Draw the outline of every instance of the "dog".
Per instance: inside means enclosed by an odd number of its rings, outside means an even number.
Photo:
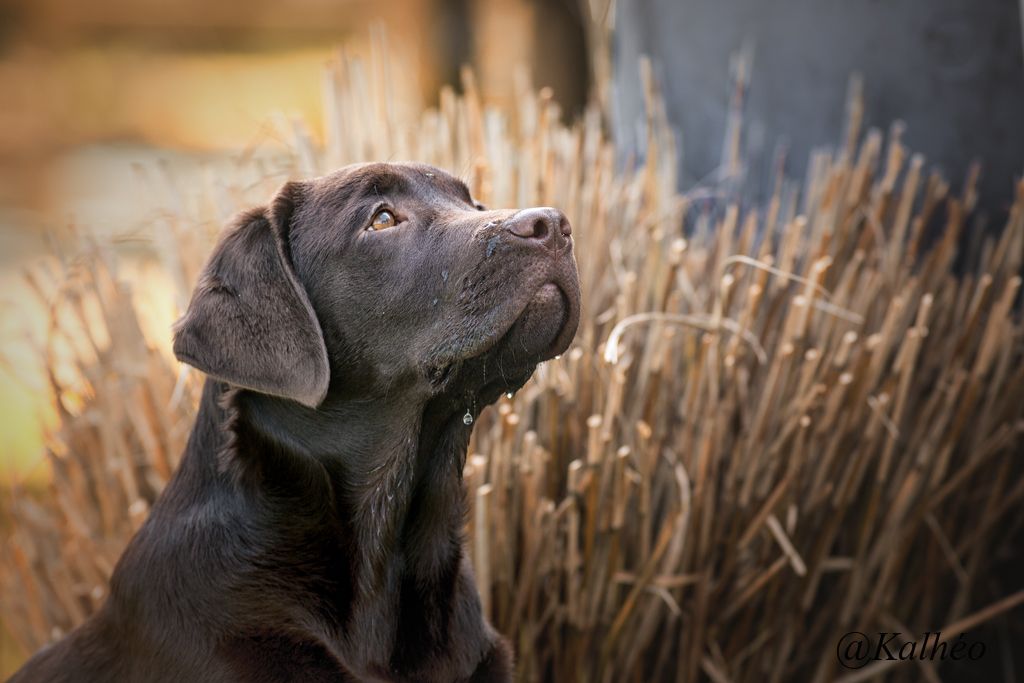
[[[267,206],[244,212],[224,235],[205,266],[184,316],[174,326],[176,358],[207,374],[194,427],[179,468],[116,565],[108,598],[96,614],[62,640],[38,652],[13,678],[14,683],[56,681],[248,681],[511,681],[513,651],[484,617],[463,542],[466,505],[461,477],[473,422],[482,408],[525,383],[538,363],[566,351],[579,324],[580,294],[570,223],[556,209],[489,210],[475,202],[464,183],[440,169],[420,164],[375,163],[350,166],[320,178],[286,183]]]

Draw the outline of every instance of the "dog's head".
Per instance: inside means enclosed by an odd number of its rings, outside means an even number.
[[[187,311],[175,328],[174,351],[180,360],[232,385],[317,407],[329,392],[351,399],[404,387],[428,398],[443,392],[470,394],[486,403],[526,382],[537,363],[565,351],[575,333],[579,320],[580,296],[569,222],[557,209],[488,210],[474,202],[465,184],[443,171],[427,165],[379,163],[351,166],[317,179],[287,183],[268,206],[245,213],[221,240],[203,271]]]

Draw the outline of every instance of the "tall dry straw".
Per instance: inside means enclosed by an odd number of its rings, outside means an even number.
[[[648,71],[644,71],[650,112],[645,162],[620,173],[599,110],[590,108],[573,126],[563,125],[549,94],[521,85],[514,112],[484,109],[468,73],[462,96],[445,89],[438,108],[408,122],[392,112],[386,66],[339,59],[326,71],[327,144],[318,149],[299,123],[290,127],[294,150],[280,171],[312,175],[355,160],[417,158],[465,175],[479,199],[491,206],[557,205],[573,220],[585,307],[578,337],[566,356],[544,364],[523,390],[483,414],[475,433],[464,477],[474,506],[468,540],[486,612],[515,643],[521,681],[696,681],[856,680],[887,666],[885,662],[843,679],[835,657],[835,641],[846,631],[954,632],[975,626],[1024,601],[992,589],[990,568],[1008,527],[1022,522],[1024,487],[1020,457],[1024,416],[1024,344],[1018,303],[1024,242],[1024,183],[1003,230],[989,235],[972,226],[973,182],[958,194],[901,145],[899,128],[861,135],[857,105],[840,148],[815,155],[802,190],[779,178],[765,207],[740,208],[741,184],[733,180],[681,196],[675,190],[675,154]],[[143,337],[129,290],[109,260],[96,257],[49,276],[67,283],[64,303],[74,310],[88,297],[99,301],[103,326],[93,323],[77,365],[88,387],[79,407],[63,410],[50,453],[54,480],[45,498],[17,495],[8,512],[15,522],[0,568],[5,623],[28,652],[75,626],[101,603],[112,564],[175,467],[189,425],[200,378],[180,370]],[[170,189],[171,208],[157,232],[168,239],[161,252],[183,298],[223,218],[242,205],[264,201],[283,178],[242,158],[234,178],[218,177],[204,188],[177,188],[153,175],[154,187]],[[890,672],[908,680],[936,680],[933,663],[914,661]],[[732,127],[725,162],[727,176],[742,168],[738,125]],[[59,407],[72,397],[56,380],[52,391]],[[192,209],[183,197],[202,197]]]

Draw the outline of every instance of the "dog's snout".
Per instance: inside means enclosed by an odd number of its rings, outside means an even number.
[[[548,207],[540,207],[523,210],[517,213],[510,220],[505,223],[505,227],[512,235],[544,246],[550,249],[559,249],[571,234],[571,226],[565,215],[559,210]]]

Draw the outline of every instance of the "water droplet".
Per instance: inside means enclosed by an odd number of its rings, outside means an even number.
[[[473,424],[474,420],[473,416],[468,409],[466,413],[463,417],[463,422],[465,425],[469,425]]]

